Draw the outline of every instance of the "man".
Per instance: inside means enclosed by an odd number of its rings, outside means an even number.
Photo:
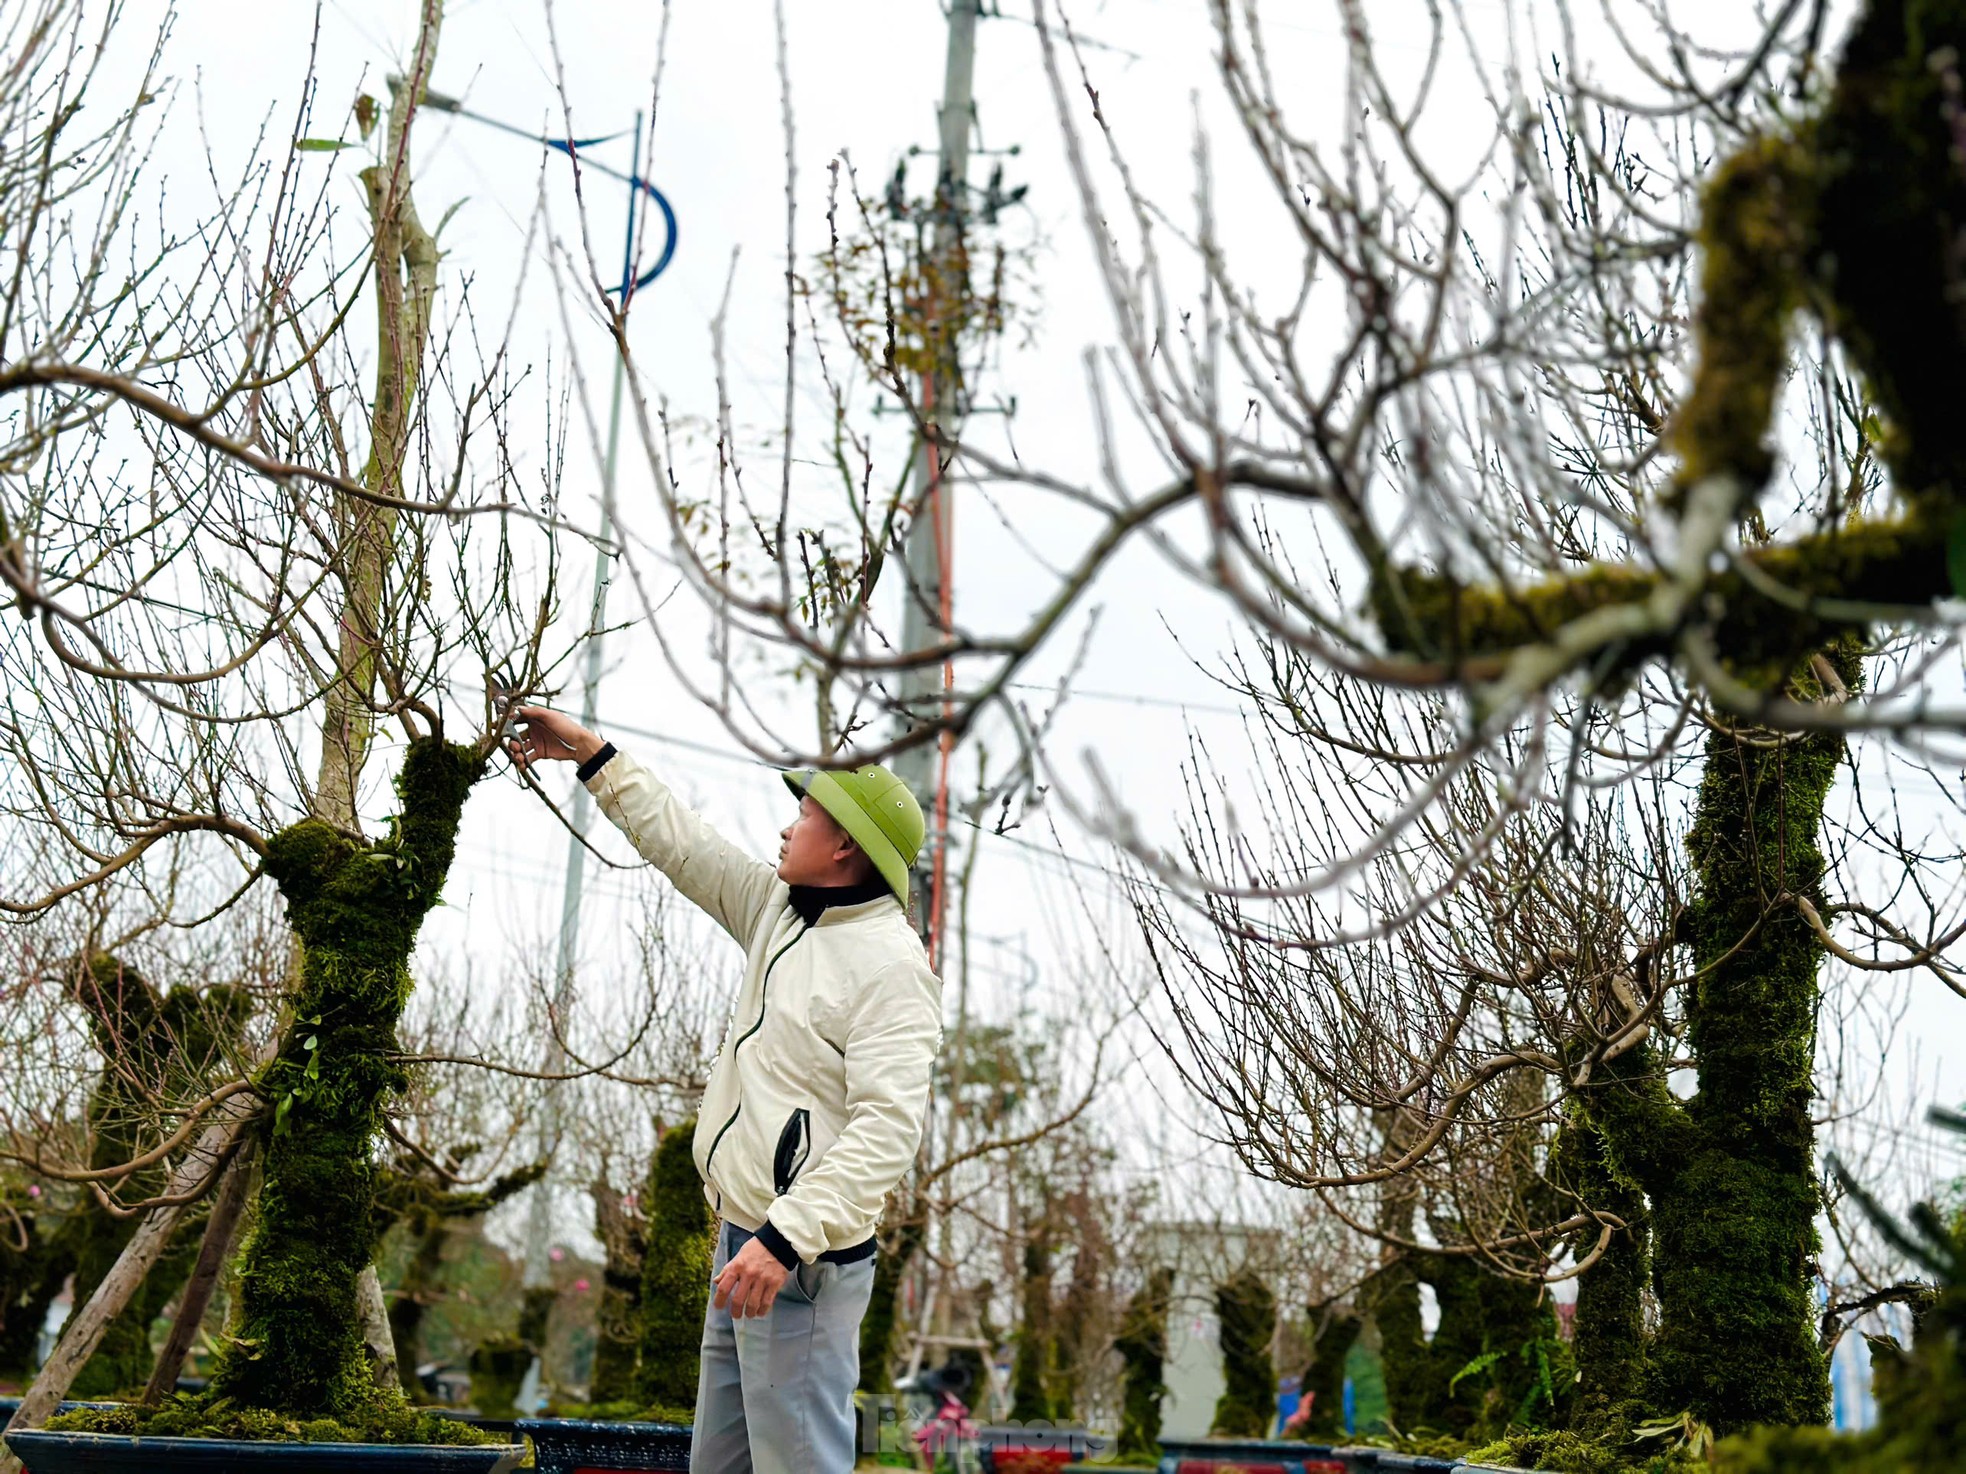
[[[729,1026],[705,1088],[694,1139],[694,1158],[720,1226],[703,1338],[691,1474],[845,1474],[853,1465],[859,1327],[872,1291],[875,1227],[886,1195],[911,1165],[919,1143],[941,1027],[940,987],[906,913],[910,870],[925,835],[921,810],[904,784],[881,767],[785,774],[800,810],[783,832],[776,867],[745,856],[678,800],[641,764],[561,713],[521,706],[515,761],[569,760],[609,818],[645,857],[746,949],[747,963]]]

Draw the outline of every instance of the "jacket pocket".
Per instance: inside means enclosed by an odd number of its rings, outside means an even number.
[[[810,1153],[809,1109],[801,1108],[792,1111],[781,1132],[773,1158],[774,1192],[781,1196],[788,1192]]]

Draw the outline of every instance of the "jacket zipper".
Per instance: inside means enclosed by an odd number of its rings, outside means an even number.
[[[810,1154],[809,1109],[797,1108],[791,1114],[781,1132],[774,1158],[774,1190],[776,1196],[784,1196],[790,1189]]]
[[[805,926],[768,960],[761,982],[760,1011],[757,1021],[733,1043],[731,1053],[733,1075],[736,1069],[738,1049],[761,1029],[768,1006],[768,986],[771,973],[776,964],[811,927]],[[714,1162],[715,1154],[725,1136],[741,1115],[742,1104],[741,1096],[730,1116],[717,1133],[704,1163],[704,1176],[708,1181]]]

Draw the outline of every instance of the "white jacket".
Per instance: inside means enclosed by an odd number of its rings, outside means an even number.
[[[714,1212],[752,1233],[769,1221],[805,1262],[869,1240],[888,1194],[913,1162],[923,1130],[933,1063],[941,1043],[941,986],[901,905],[892,895],[855,905],[828,908],[811,926],[789,905],[790,891],[772,866],[748,856],[717,833],[632,757],[618,751],[586,784],[603,811],[644,856],[747,950],[747,963],[733,1013],[704,1091],[694,1139],[694,1157]]]

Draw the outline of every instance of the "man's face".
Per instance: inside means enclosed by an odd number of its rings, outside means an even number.
[[[777,873],[789,885],[838,885],[852,883],[857,846],[822,806],[808,795],[801,797],[798,816],[782,831]]]

